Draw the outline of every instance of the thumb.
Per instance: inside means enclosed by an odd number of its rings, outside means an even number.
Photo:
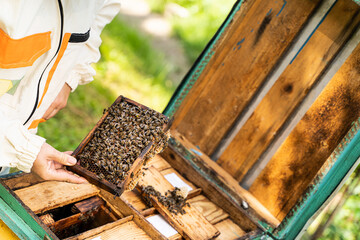
[[[73,157],[69,155],[62,152],[56,152],[58,153],[54,155],[53,160],[63,165],[71,166],[76,164],[77,160]]]

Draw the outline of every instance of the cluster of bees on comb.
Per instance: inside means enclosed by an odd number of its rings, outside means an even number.
[[[186,187],[182,188],[179,188],[175,187],[175,189],[171,191],[169,189],[165,194],[165,196],[160,193],[159,191],[155,190],[153,186],[148,185],[148,186],[142,187],[141,191],[145,194],[143,194],[143,198],[146,204],[150,207],[152,207],[152,202],[151,204],[150,197],[151,195],[157,198],[158,201],[163,205],[172,213],[176,215],[179,213],[184,214],[186,213],[184,209],[182,209],[190,204],[186,202],[186,198],[188,194],[188,191]]]
[[[169,132],[164,132],[164,128],[168,123],[168,118],[152,109],[143,108],[123,100],[115,103],[107,110],[108,114],[98,128],[95,129],[92,138],[77,157],[82,167],[96,174],[99,179],[104,179],[114,184],[118,185],[126,178],[131,167],[134,162],[140,155],[147,146],[153,143],[151,149],[144,155],[144,166],[147,160],[151,158],[156,154],[160,152],[166,147],[169,136]],[[140,169],[135,175],[131,174],[132,181],[129,185],[127,190],[133,189],[137,183],[137,180],[142,172]]]

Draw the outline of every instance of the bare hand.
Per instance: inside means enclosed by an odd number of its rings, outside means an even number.
[[[51,118],[57,114],[57,112],[66,107],[68,98],[70,94],[71,90],[71,88],[66,82],[63,87],[53,102],[50,106],[45,113],[42,118],[46,120],[50,119]]]
[[[83,178],[76,175],[75,174],[64,169],[65,165],[67,166],[71,166],[76,164],[76,159],[68,154],[72,152],[67,152],[63,153],[58,151],[47,143],[44,143],[41,148],[36,160],[34,162],[31,171],[38,175],[40,177],[45,180],[49,180],[64,181],[74,183],[86,183],[87,181]]]

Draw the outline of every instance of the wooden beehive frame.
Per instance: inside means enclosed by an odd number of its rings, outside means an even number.
[[[131,167],[127,174],[127,176],[120,184],[116,185],[104,179],[99,179],[96,174],[80,166],[81,162],[79,160],[75,166],[68,167],[70,170],[86,178],[90,182],[98,186],[119,196],[126,190],[133,179],[129,176],[136,176],[137,172],[140,171],[144,163],[146,154],[153,148],[154,142],[152,142],[147,146],[146,146],[134,162]],[[93,137],[96,129],[100,127],[109,114],[109,109],[117,104],[121,102],[125,102],[128,104],[134,105],[143,110],[149,110],[149,108],[141,104],[134,101],[123,96],[119,96],[114,102],[110,108],[105,111],[103,115],[97,123],[84,139],[74,151],[72,154],[75,157],[82,153],[83,150]],[[164,124],[163,129],[165,133],[170,127],[171,125],[170,121],[168,124]]]

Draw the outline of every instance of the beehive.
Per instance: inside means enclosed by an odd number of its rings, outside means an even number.
[[[72,239],[99,238],[110,239],[120,235],[124,238],[133,239],[140,235],[142,239],[294,239],[338,189],[343,181],[357,165],[357,160],[360,155],[359,145],[360,81],[360,36],[359,27],[360,21],[359,6],[351,0],[324,1],[318,0],[267,1],[253,0],[237,2],[227,19],[184,79],[164,112],[169,118],[174,117],[168,148],[160,155],[156,156],[149,161],[145,176],[139,181],[138,189],[126,192],[119,198],[114,199],[112,194],[96,188],[95,193],[73,198],[67,202],[75,203],[96,195],[117,210],[124,220],[118,219],[109,224],[89,230]],[[187,197],[190,207],[185,207],[186,214],[173,214],[155,198],[151,199],[153,207],[148,207],[141,197],[143,187],[151,185],[162,194],[180,184],[191,188]],[[3,182],[29,205],[26,194],[45,187],[28,175],[9,178]],[[153,221],[160,213],[177,232],[160,232]],[[56,240],[50,230],[34,217],[42,227],[37,234],[42,237],[46,234]],[[10,202],[15,202],[13,196],[7,196]],[[39,208],[46,206],[45,201]],[[63,186],[68,189],[74,186]]]

